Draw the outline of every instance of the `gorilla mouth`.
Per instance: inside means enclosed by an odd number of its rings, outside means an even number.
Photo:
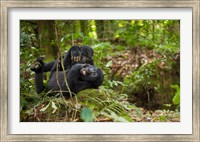
[[[87,73],[87,71],[83,69],[81,70],[81,74],[85,76]]]
[[[80,71],[81,74],[85,76],[90,73],[88,71],[87,68],[87,67],[83,67]]]

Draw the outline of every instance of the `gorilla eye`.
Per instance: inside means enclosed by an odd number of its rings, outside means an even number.
[[[96,77],[98,75],[96,74],[98,73],[94,72],[90,74],[92,77]]]

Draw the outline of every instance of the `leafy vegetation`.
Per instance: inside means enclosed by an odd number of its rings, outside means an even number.
[[[25,20],[20,22],[20,120],[27,122],[59,122],[63,121],[86,122],[175,122],[180,121],[180,20],[65,20],[37,20]],[[74,98],[65,98],[58,92],[53,95],[45,92],[36,95],[36,89],[34,83],[34,72],[30,71],[31,64],[41,55],[45,55],[45,62],[57,59],[59,55],[63,55],[73,45],[87,45],[92,47],[94,51],[94,61],[95,65],[103,70],[104,74],[104,84],[97,89],[89,89],[81,91]],[[46,73],[44,82],[47,83],[50,73]]]

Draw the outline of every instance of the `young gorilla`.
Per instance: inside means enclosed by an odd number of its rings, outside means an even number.
[[[64,57],[63,63],[64,65],[64,72],[63,70],[60,61],[55,60],[51,62],[47,63],[44,63],[41,58],[38,58],[35,63],[31,66],[31,70],[35,72],[36,73],[35,77],[36,91],[38,94],[42,92],[45,88],[43,82],[43,72],[51,71],[50,79],[49,80],[47,86],[47,91],[54,90],[52,91],[57,91],[61,89],[63,91],[68,91],[67,87],[66,86],[64,78],[64,74],[66,74],[70,90],[74,93],[76,93],[84,89],[91,88],[97,88],[102,84],[103,80],[103,74],[101,70],[94,67],[93,56],[93,50],[91,47],[87,46],[81,46],[83,47],[76,46],[72,46],[69,50]],[[88,64],[83,64],[83,63],[87,63]],[[58,73],[58,77],[57,75],[56,73]]]

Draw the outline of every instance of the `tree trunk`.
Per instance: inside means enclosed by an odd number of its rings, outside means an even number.
[[[81,32],[82,32],[84,36],[87,36],[88,30],[88,21],[86,20],[81,20],[80,23],[81,28]]]
[[[55,32],[55,28],[54,21],[50,20],[39,20],[37,21],[39,37],[40,41],[39,46],[45,50],[46,58],[49,59],[53,57],[55,59],[57,58],[58,46],[56,46],[55,39],[56,37]]]
[[[100,39],[100,40],[104,38],[103,35],[104,37],[104,21],[102,20],[98,20],[96,21],[96,25],[97,31],[98,39]]]

